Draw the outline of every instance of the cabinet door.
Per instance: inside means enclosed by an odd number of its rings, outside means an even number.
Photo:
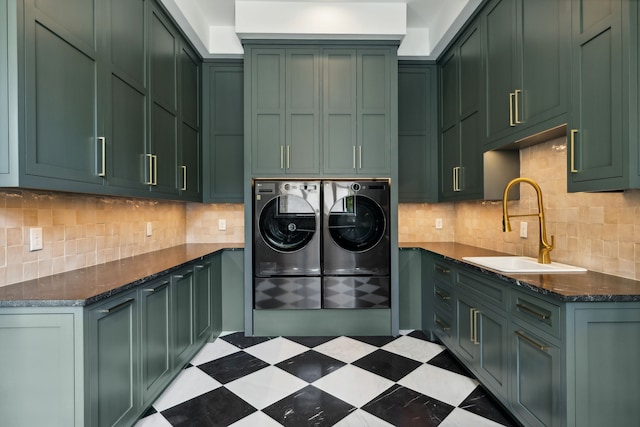
[[[285,49],[251,49],[251,114],[251,145],[252,171],[254,175],[270,175],[284,173],[285,161]]]
[[[89,397],[90,425],[103,426],[131,425],[139,409],[139,403],[138,376],[139,345],[138,330],[138,303],[135,291],[112,299],[88,310],[87,351],[88,356],[86,373],[88,377]]]
[[[441,125],[440,148],[439,152],[440,158],[439,200],[447,200],[455,196],[459,188],[456,184],[456,177],[460,164],[460,151],[458,113],[459,92],[458,81],[459,58],[457,53],[454,49],[443,61],[440,65],[440,83],[442,112],[441,119]]]
[[[23,67],[25,83],[24,106],[25,113],[23,129],[25,145],[24,185],[39,188],[99,191],[104,181],[98,174],[98,141],[96,132],[98,128],[98,89],[96,76],[100,69],[98,54],[96,20],[99,15],[94,1],[37,1],[31,0],[24,3],[24,60]],[[54,181],[48,178],[60,179]]]
[[[324,174],[352,174],[356,172],[357,143],[356,139],[357,107],[356,101],[357,91],[356,80],[357,70],[356,49],[323,49],[323,129]]]
[[[399,249],[399,325],[400,329],[421,329],[422,325],[421,311],[422,309],[422,257],[420,251],[415,249]]]
[[[146,189],[143,179],[143,159],[146,151],[147,141],[146,125],[148,121],[147,114],[148,88],[147,84],[145,43],[147,39],[145,28],[147,0],[112,0],[104,3],[108,8],[105,17],[105,33],[104,48],[106,84],[104,103],[105,128],[103,132],[104,141],[102,141],[105,157],[100,166],[110,187],[135,189],[142,192]]]
[[[455,346],[453,350],[459,354],[462,358],[472,365],[476,365],[476,361],[478,357],[478,347],[479,343],[477,331],[477,324],[480,313],[477,307],[475,300],[465,294],[460,293],[457,297],[456,302],[456,313],[457,335],[455,338]]]
[[[285,172],[298,175],[315,174],[320,173],[320,92],[320,51],[316,49],[286,49],[286,96],[285,121],[286,125],[284,162]]]
[[[508,392],[508,375],[509,351],[510,345],[508,334],[508,326],[506,317],[487,307],[482,304],[478,309],[480,312],[476,326],[477,341],[479,341],[477,367],[479,377],[485,386],[494,393],[502,396],[506,396]]]
[[[17,108],[15,108],[16,98],[13,88],[17,86],[15,83],[16,75],[13,69],[18,64],[10,64],[8,59],[11,52],[15,50],[15,43],[14,36],[9,28],[14,28],[13,20],[9,15],[9,2],[4,1],[0,7],[0,97],[3,101],[0,105],[0,185],[8,185],[12,180],[12,170],[11,166],[17,162],[16,139],[15,130],[15,116]]]
[[[424,66],[400,65],[398,75],[398,180],[399,202],[433,202],[437,200],[438,169],[437,164],[437,102],[436,67],[432,65]]]
[[[213,276],[212,261],[209,259],[196,263],[194,267],[195,282],[194,287],[194,340],[200,342],[207,340],[211,336],[213,313],[212,303],[213,299],[212,295],[213,289]]]
[[[516,45],[517,41],[516,32],[516,0],[495,0],[487,6],[483,16],[485,29],[485,39],[486,107],[486,141],[492,141],[502,137],[512,132],[514,112],[510,94],[514,92],[517,82],[517,68]]]
[[[561,405],[562,374],[561,370],[562,362],[559,348],[544,339],[532,329],[524,328],[514,323],[512,327],[511,337],[512,347],[511,400],[513,409],[521,420],[526,420],[528,426],[551,427],[564,425],[562,420]],[[582,426],[588,424],[575,424]]]
[[[204,167],[203,171],[203,185],[204,189],[203,198],[205,202],[243,202],[244,152],[243,148],[244,140],[244,71],[241,63],[234,62],[209,65],[204,79],[205,91],[205,117],[209,120],[202,125],[208,126],[203,142]]]
[[[178,41],[175,31],[171,25],[163,16],[160,11],[152,7],[149,19],[149,57],[151,106],[150,115],[150,134],[149,149],[145,163],[147,180],[153,191],[173,195],[178,194],[177,181],[177,149],[178,127],[177,76]]]
[[[358,50],[357,55],[357,144],[356,163],[358,173],[373,176],[388,176],[391,171],[391,88],[390,54],[389,50]]]
[[[180,50],[179,60],[180,68],[180,136],[179,140],[180,150],[180,158],[179,183],[181,199],[185,200],[198,201],[201,197],[201,183],[200,114],[200,68],[199,61],[193,52],[183,45]]]
[[[170,332],[171,328],[171,315],[170,280],[166,278],[144,286],[140,291],[141,323],[141,359],[142,393],[143,406],[151,404],[171,378],[172,368]]]
[[[194,324],[193,320],[194,316],[194,275],[192,270],[184,270],[180,272],[172,275],[173,301],[173,331],[175,364],[174,366],[180,368],[189,362],[191,345],[195,342],[194,331]]]
[[[612,190],[624,188],[626,168],[624,155],[626,145],[624,127],[623,93],[625,74],[623,66],[622,13],[621,1],[601,2],[574,0],[572,4],[573,24],[573,73],[572,132],[568,157],[568,191]]]

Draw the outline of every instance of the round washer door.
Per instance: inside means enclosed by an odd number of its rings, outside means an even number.
[[[312,239],[317,230],[317,215],[313,208],[307,201],[300,197],[292,195],[283,195],[270,200],[263,208],[259,216],[259,229],[261,237],[268,246],[279,252],[294,252],[303,249]]]
[[[376,246],[384,236],[386,221],[382,208],[371,198],[361,195],[350,195],[337,200],[329,212],[328,225],[330,235],[334,242],[344,249],[351,252],[364,252]]]

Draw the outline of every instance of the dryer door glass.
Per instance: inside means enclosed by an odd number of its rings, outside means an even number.
[[[259,222],[260,235],[268,246],[277,251],[284,252],[294,252],[304,248],[312,239],[317,229],[317,218],[313,207],[303,198],[291,195],[283,195],[273,199],[266,204],[260,213]]]
[[[364,252],[377,245],[384,235],[386,223],[383,210],[377,203],[368,197],[360,195],[352,195],[337,200],[330,210],[328,224],[330,236],[343,249],[353,252]]]

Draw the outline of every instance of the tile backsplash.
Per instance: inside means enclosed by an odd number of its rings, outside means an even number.
[[[0,190],[0,286],[102,263],[185,243],[235,243],[244,241],[244,213],[242,204],[202,204],[18,190]],[[596,271],[640,280],[640,190],[611,193],[566,193],[566,138],[561,138],[520,150],[521,175],[535,179],[542,188],[549,237],[555,235],[555,247],[551,254],[552,260],[577,265]],[[538,224],[536,217],[516,218],[512,220],[513,233],[501,232],[502,209],[501,202],[478,201],[469,202],[426,204],[400,204],[399,211],[399,242],[432,241],[454,241],[517,255],[537,256]],[[510,213],[536,213],[537,203],[533,189],[521,183],[521,200],[509,202]],[[40,251],[29,252],[29,227],[43,227],[44,248]],[[522,219],[528,222],[528,239],[521,239],[518,232]],[[146,222],[152,223],[152,236],[146,237]],[[435,229],[436,218],[442,218],[442,229]],[[227,230],[219,230],[220,219],[225,220]]]

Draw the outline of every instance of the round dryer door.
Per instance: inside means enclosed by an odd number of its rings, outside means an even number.
[[[342,248],[351,252],[364,252],[376,246],[384,236],[386,222],[383,210],[375,201],[368,197],[360,195],[353,195],[338,199],[329,212],[328,224],[330,236]]]
[[[282,195],[271,200],[266,204],[260,213],[259,220],[259,229],[262,238],[268,246],[277,251],[284,252],[294,252],[303,249],[312,239],[317,229],[317,216],[312,206],[303,198],[291,195]]]

